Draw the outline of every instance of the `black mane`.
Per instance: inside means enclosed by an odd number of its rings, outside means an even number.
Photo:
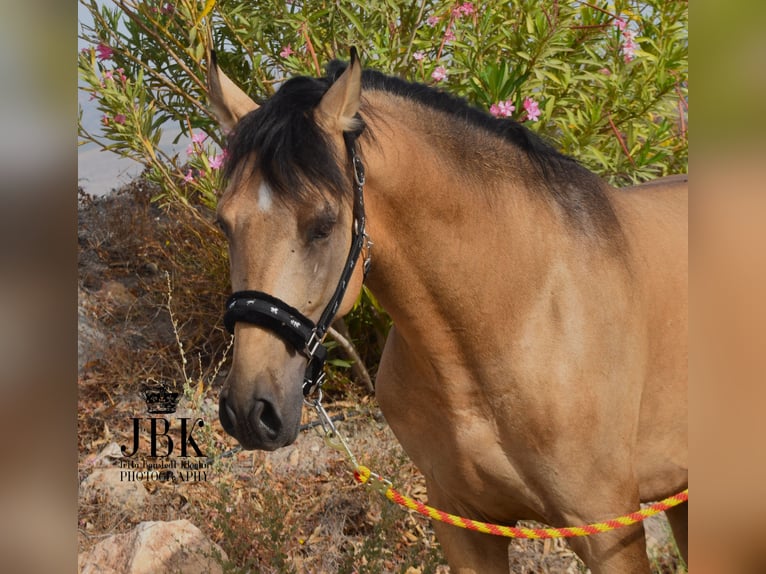
[[[277,196],[289,202],[303,199],[311,190],[328,189],[337,198],[351,192],[349,167],[334,155],[331,143],[313,118],[313,111],[327,90],[346,68],[346,62],[334,61],[327,66],[325,78],[296,77],[289,80],[258,109],[242,118],[229,140],[225,176],[229,178],[244,159],[255,156],[257,163],[253,168],[258,169]],[[363,70],[362,89],[382,91],[402,97],[456,118],[505,141],[525,152],[539,173],[549,196],[559,205],[569,220],[579,227],[598,232],[617,226],[617,220],[600,179],[572,158],[559,152],[537,135],[515,120],[495,118],[485,111],[472,106],[465,100],[429,86],[410,82],[372,70]],[[357,132],[345,135],[352,142],[364,129],[363,125]]]
[[[329,78],[296,77],[289,80],[268,100],[256,110],[241,118],[234,131],[229,137],[224,177],[228,179],[243,161],[254,156],[257,162],[253,169],[259,170],[276,196],[288,200],[301,200],[311,189],[328,188],[337,196],[341,196],[349,185],[347,177],[341,172],[330,141],[313,119],[313,111],[332,82]]]
[[[409,82],[394,76],[389,76],[374,70],[364,70],[362,80],[363,88],[382,91],[414,101],[426,107],[437,110],[462,120],[501,138],[525,151],[536,161],[542,162],[552,159],[577,163],[573,158],[561,154],[547,143],[539,136],[515,120],[495,118],[487,112],[471,105],[464,99],[424,84]],[[328,65],[327,72],[331,78],[337,78],[346,67],[346,63],[335,60]]]

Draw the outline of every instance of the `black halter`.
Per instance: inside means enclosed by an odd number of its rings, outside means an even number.
[[[272,331],[291,345],[308,360],[303,383],[303,395],[307,396],[322,384],[325,377],[323,369],[327,354],[327,349],[322,343],[344,297],[348,284],[365,244],[369,250],[364,262],[364,276],[368,272],[370,264],[370,249],[372,244],[365,232],[365,214],[363,192],[365,177],[364,167],[356,152],[355,143],[349,143],[348,147],[353,169],[354,185],[352,240],[350,249],[342,272],[334,293],[316,324],[296,309],[277,298],[259,291],[239,291],[232,294],[228,299],[225,306],[224,323],[227,330],[233,334],[236,322],[242,321],[260,326]]]

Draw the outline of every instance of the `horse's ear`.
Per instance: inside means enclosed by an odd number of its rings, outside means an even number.
[[[335,131],[351,131],[358,126],[358,119],[355,117],[360,107],[361,91],[361,80],[362,68],[358,58],[356,49],[351,47],[350,62],[345,70],[341,75],[331,86],[322,98],[318,106],[318,111],[320,115],[320,121],[329,129]]]
[[[229,78],[218,67],[215,51],[208,52],[208,72],[207,76],[208,94],[212,110],[225,132],[232,130],[241,117],[258,108],[257,104]]]

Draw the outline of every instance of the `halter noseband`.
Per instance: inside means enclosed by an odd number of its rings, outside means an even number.
[[[263,327],[275,333],[308,360],[302,388],[304,396],[308,396],[324,382],[325,376],[323,368],[327,355],[327,349],[322,343],[344,297],[350,279],[363,249],[367,245],[367,255],[364,261],[364,272],[365,278],[370,266],[370,251],[372,244],[365,232],[365,214],[363,192],[365,173],[363,164],[356,152],[355,143],[348,143],[354,178],[354,197],[351,247],[334,293],[316,324],[299,311],[278,298],[259,291],[239,291],[232,294],[225,304],[224,324],[227,330],[233,334],[236,322],[245,322]]]

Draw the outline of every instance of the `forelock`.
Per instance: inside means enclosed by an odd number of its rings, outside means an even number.
[[[312,193],[327,193],[337,199],[350,192],[345,157],[338,158],[331,140],[315,120],[314,111],[332,82],[329,78],[296,77],[285,82],[278,92],[257,109],[242,118],[229,137],[224,177],[229,180],[241,166],[245,166],[252,158],[251,169],[258,172],[277,198],[289,204],[307,200]]]

